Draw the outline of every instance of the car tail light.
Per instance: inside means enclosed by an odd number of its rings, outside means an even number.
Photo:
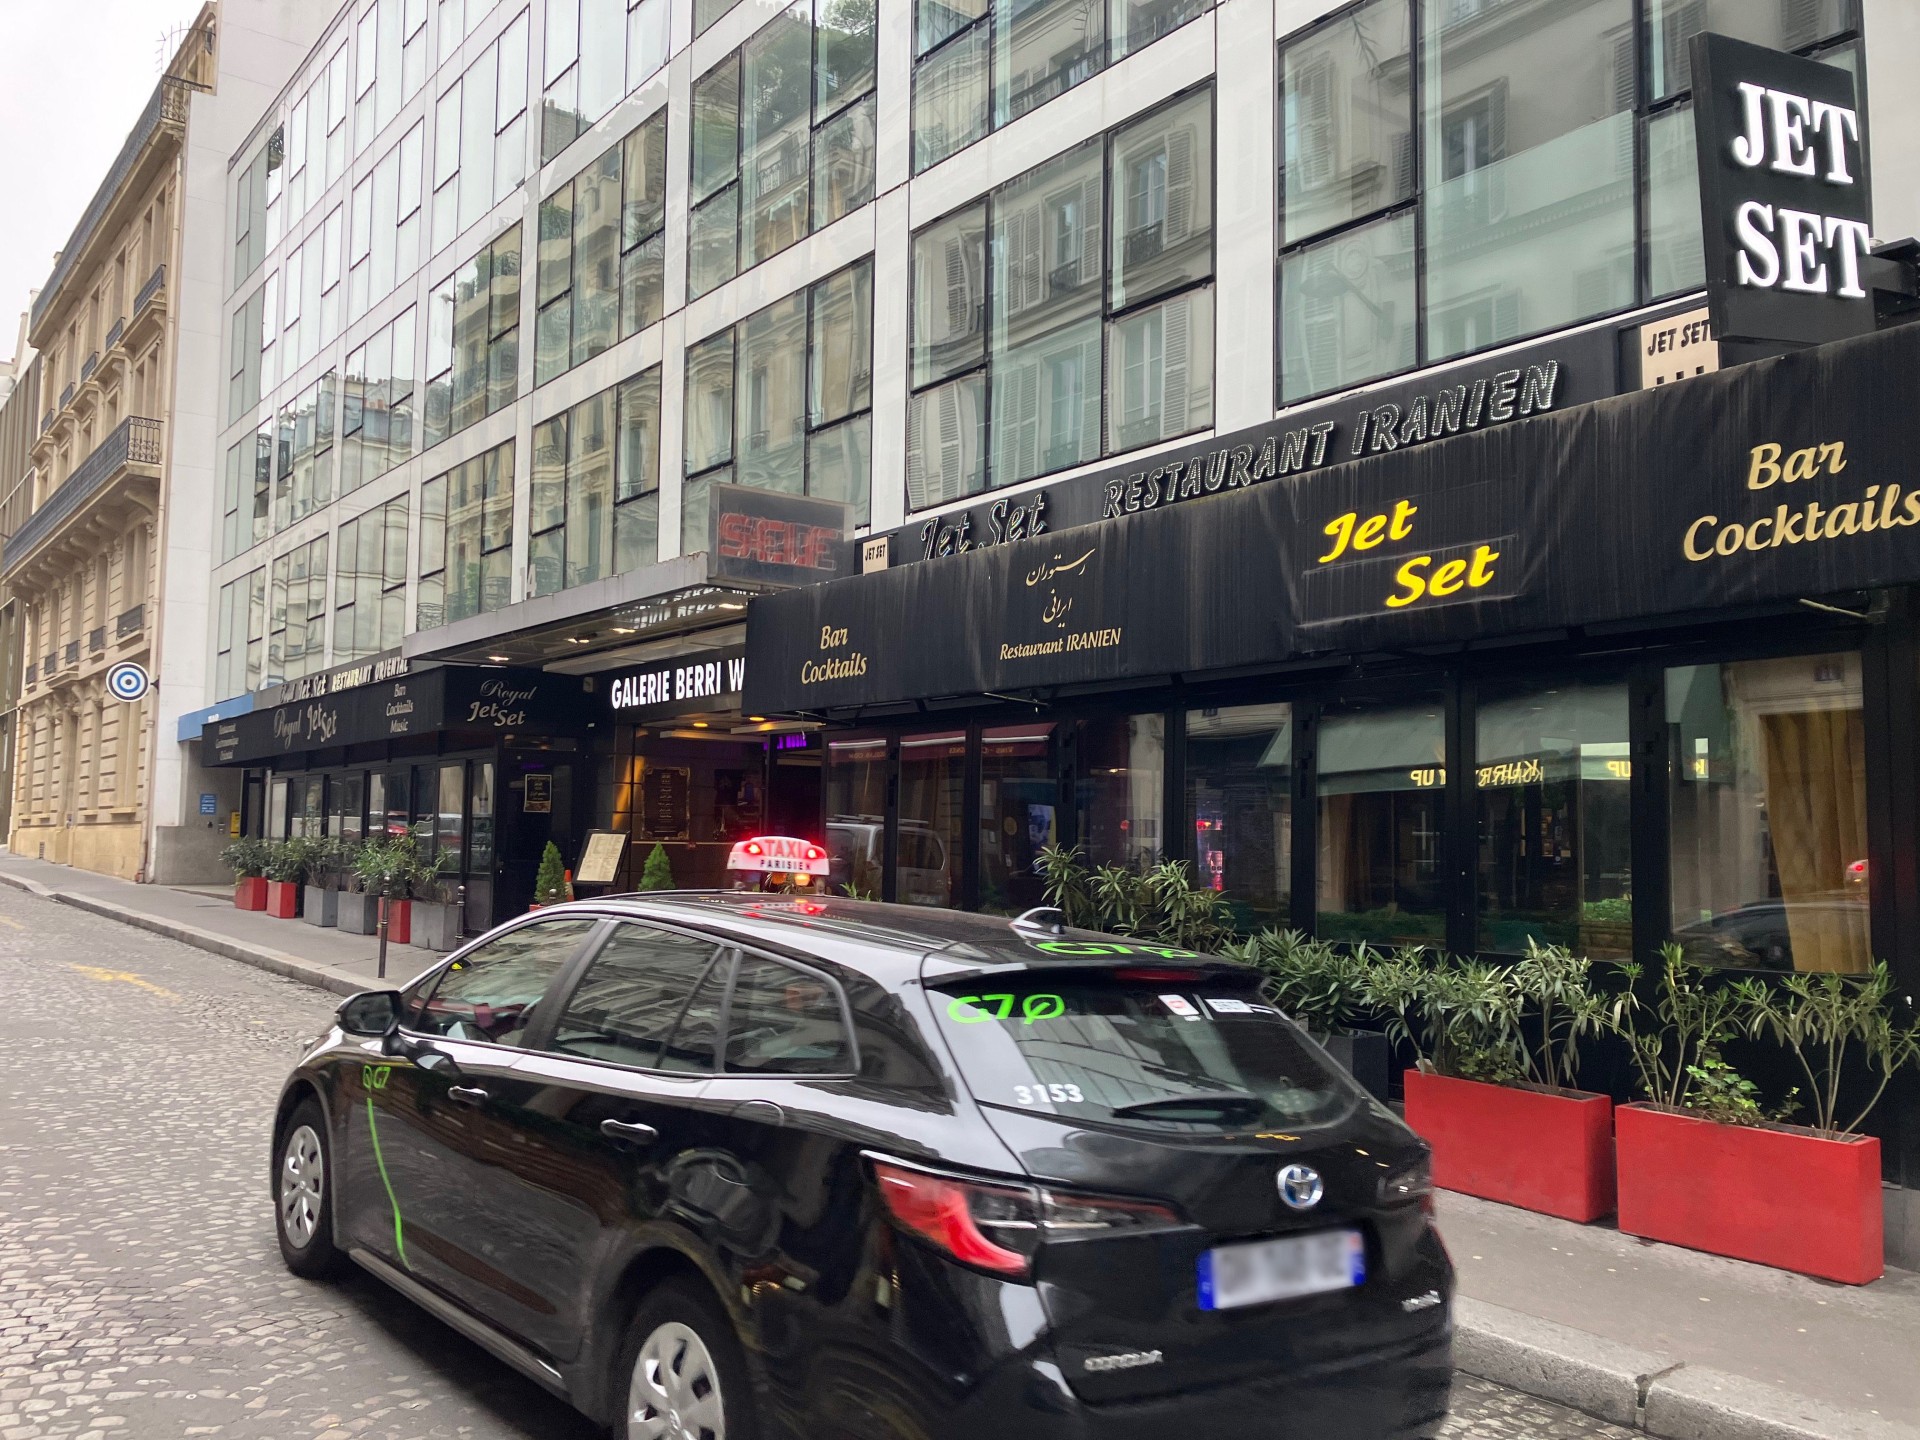
[[[1166,1207],[1125,1198],[1081,1195],[1038,1187],[986,1183],[941,1175],[875,1161],[875,1175],[888,1210],[901,1225],[964,1264],[1011,1277],[1026,1278],[1040,1243],[1055,1239],[1087,1238],[1098,1233],[1135,1233],[1179,1226],[1179,1217]]]

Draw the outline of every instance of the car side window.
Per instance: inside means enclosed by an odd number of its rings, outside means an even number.
[[[534,1019],[537,1003],[598,922],[591,918],[566,918],[523,925],[473,949],[449,965],[414,1018],[413,1029],[453,1039],[519,1046]]]
[[[823,977],[767,959],[747,955],[739,963],[730,1004],[724,1069],[731,1073],[784,1074],[845,1074],[852,1070],[852,1051],[837,987]]]
[[[660,1054],[706,979],[724,970],[716,942],[621,921],[591,963],[565,1006],[549,1048],[559,1053],[647,1068],[687,1069],[696,1067],[664,1064]]]

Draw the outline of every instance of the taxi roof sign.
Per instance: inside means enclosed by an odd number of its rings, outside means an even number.
[[[824,848],[812,842],[793,837],[777,836],[759,836],[734,844],[727,863],[728,871],[801,874],[823,877],[829,874],[829,858]]]

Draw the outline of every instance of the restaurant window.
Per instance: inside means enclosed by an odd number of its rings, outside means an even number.
[[[1446,910],[1442,848],[1446,780],[1444,709],[1438,701],[1394,707],[1329,706],[1318,727],[1318,865],[1317,934],[1326,939],[1391,944],[1441,945],[1445,940]]]
[[[835,735],[827,740],[824,774],[824,800],[830,869],[828,884],[837,891],[875,900],[881,896],[888,768],[886,736],[880,735]]]
[[[663,109],[540,203],[539,218],[535,384],[540,385],[660,319],[664,310],[666,113]]]
[[[693,82],[692,166],[689,295],[696,298],[872,200],[874,194],[875,142],[876,7],[861,0],[812,0],[811,15],[805,0],[765,25],[742,47]]]
[[[541,160],[544,165],[609,112],[615,104],[661,69],[668,59],[670,0],[550,0],[545,17],[543,100],[541,130]]]
[[[1482,691],[1476,711],[1476,792],[1478,799],[1479,949],[1510,954],[1522,953],[1529,942],[1564,946],[1590,958],[1627,959],[1632,957],[1629,705],[1625,684],[1566,684],[1555,686],[1497,686]]]
[[[1873,958],[1869,933],[1865,753],[1860,656],[1847,652],[1668,669],[1666,676],[1666,713],[1671,779],[1671,890],[1673,938],[1699,963],[1745,968],[1852,973],[1868,970]]]
[[[275,457],[272,507],[275,531],[283,530],[333,500],[336,374],[329,372],[290,400],[279,412]]]
[[[217,601],[214,688],[217,697],[223,699],[245,694],[260,687],[265,656],[267,571],[264,566],[221,587]]]
[[[1076,832],[1088,865],[1118,864],[1137,870],[1168,858],[1163,818],[1165,771],[1165,715],[1158,713],[1098,717],[1077,722]]]
[[[366,772],[356,771],[333,776],[328,787],[326,834],[330,837],[356,840],[363,837]]]
[[[511,554],[515,445],[509,441],[425,482],[421,491],[422,528],[419,563],[421,572],[416,599],[416,629],[428,629],[473,615],[501,610],[512,601]]]
[[[656,366],[631,379],[591,397],[535,427],[529,519],[529,564],[534,595],[544,594],[597,580],[656,560],[658,552],[658,443],[661,369]]]
[[[1290,918],[1292,848],[1292,706],[1283,703],[1188,710],[1186,718],[1185,778],[1187,823],[1191,826],[1196,884],[1218,894],[1232,906],[1236,927],[1247,932],[1274,926],[1287,929]]]
[[[964,833],[962,827],[967,740],[964,731],[902,736],[900,743],[898,854],[895,870],[895,897],[900,903],[950,908],[958,903]]]
[[[329,537],[324,534],[272,561],[270,580],[266,670],[261,682],[271,686],[326,667],[326,599]]]
[[[1204,13],[1213,0],[949,0],[916,0],[914,38],[913,167],[916,174],[1074,87]]]
[[[408,497],[404,495],[341,524],[337,535],[333,653],[337,664],[397,647],[403,638],[408,518]]]
[[[985,729],[981,739],[980,850],[979,909],[993,913],[1018,914],[1047,901],[1038,861],[1041,850],[1060,841],[1059,790],[1053,723],[1038,722]]]
[[[369,838],[401,836],[409,833],[410,813],[408,798],[408,771],[402,767],[388,770],[371,772],[368,784],[368,822]]]
[[[521,227],[515,224],[439,285],[429,300],[425,442],[427,449],[513,402],[517,395],[521,257]]]
[[[437,253],[523,182],[527,155],[528,15],[523,11],[438,99],[434,113],[432,232],[431,252]]]
[[[871,259],[863,261],[757,312],[687,349],[685,484],[682,505],[681,553],[704,551],[708,543],[710,486],[729,483],[795,494],[804,493],[849,504],[855,526],[870,522],[873,301]]]
[[[304,775],[290,778],[287,784],[287,833],[289,837],[304,838],[318,838],[325,833],[326,819],[324,807],[325,777],[318,775]]]
[[[1086,463],[1211,426],[1213,417],[1213,97],[1211,87],[1185,96],[1000,186],[985,199],[922,230],[913,237],[911,371],[907,465],[908,505],[914,510]]]
[[[415,310],[409,307],[347,355],[343,393],[340,489],[342,496],[383,475],[411,455],[414,435],[415,371]]]
[[[353,187],[350,206],[351,224],[347,239],[347,307],[349,324],[363,317],[370,307],[413,276],[422,262],[424,244],[423,167],[425,121],[413,125]]]
[[[1712,29],[1843,65],[1857,66],[1858,14],[1852,0],[1802,0],[1781,4],[1734,0],[1573,0],[1546,7],[1481,0],[1370,0],[1311,26],[1281,44],[1280,403],[1287,404],[1697,289],[1704,278],[1686,48],[1693,34]]]

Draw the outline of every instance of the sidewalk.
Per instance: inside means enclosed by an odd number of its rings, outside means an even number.
[[[408,945],[389,945],[385,983],[377,978],[378,936],[363,936],[235,909],[230,887],[176,888],[130,882],[40,860],[0,853],[0,883],[126,923],[267,970],[345,995],[385,984],[400,986],[440,958],[434,951]]]
[[[1456,1361],[1461,1370],[1667,1440],[1920,1440],[1920,1274],[1894,1270],[1867,1288],[1842,1286],[1627,1237],[1607,1226],[1582,1226],[1443,1191],[1436,1203],[1440,1226],[1459,1273]],[[36,860],[0,854],[0,882],[338,993],[374,987],[377,940],[233,909],[228,888],[144,886]],[[390,945],[387,984],[402,984],[439,958],[423,948]]]

